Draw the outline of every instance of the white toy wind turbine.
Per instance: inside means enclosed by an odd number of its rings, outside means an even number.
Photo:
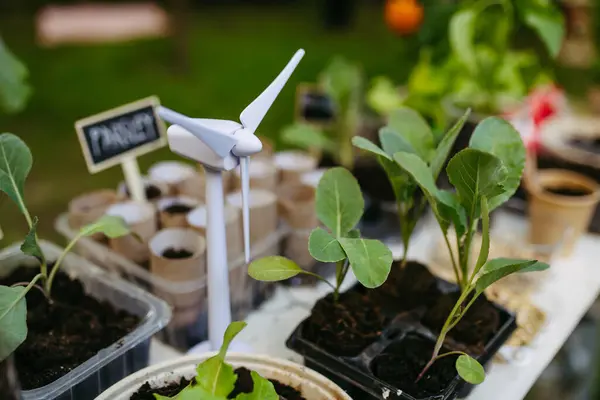
[[[228,171],[240,165],[242,194],[244,248],[246,264],[250,261],[249,206],[249,157],[261,151],[262,143],[255,135],[255,131],[304,55],[304,50],[298,50],[289,63],[268,87],[249,105],[243,110],[240,116],[241,124],[233,121],[212,119],[193,119],[163,107],[158,107],[158,113],[161,118],[172,124],[167,131],[169,145],[172,151],[182,156],[199,162],[205,166],[206,174],[207,232],[207,238],[209,325],[209,338],[212,350],[218,350],[224,333],[231,319],[225,225],[222,171]]]

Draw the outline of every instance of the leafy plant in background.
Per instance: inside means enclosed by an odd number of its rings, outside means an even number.
[[[469,115],[469,111],[438,141],[431,128],[418,112],[409,108],[399,108],[390,113],[388,124],[379,131],[379,136],[381,148],[362,136],[353,138],[353,144],[357,147],[374,155],[386,173],[393,188],[396,199],[401,230],[401,236],[404,247],[403,264],[407,262],[407,255],[411,236],[416,225],[423,213],[427,199],[423,197],[416,196],[418,185],[409,173],[398,166],[393,157],[397,152],[405,152],[416,155],[426,163],[434,181],[436,180],[443,167],[455,141]]]
[[[254,261],[249,265],[248,272],[250,276],[259,281],[279,281],[291,278],[301,273],[314,276],[330,285],[333,289],[334,301],[338,300],[341,285],[350,267],[359,282],[367,288],[376,288],[384,283],[390,271],[393,258],[391,252],[381,241],[361,238],[360,233],[355,227],[363,215],[364,209],[364,201],[357,181],[347,169],[336,167],[325,172],[318,185],[316,196],[316,210],[319,221],[328,229],[316,227],[309,236],[309,252],[316,261],[336,263],[336,281],[335,286],[321,276],[302,269],[293,261],[281,256],[271,256]]]
[[[40,264],[39,273],[29,282],[19,283],[9,287],[0,285],[0,361],[5,360],[27,337],[26,312],[26,304],[25,295],[34,287],[42,291],[48,300],[52,301],[51,293],[53,281],[63,262],[66,255],[81,237],[102,233],[111,238],[122,236],[128,234],[129,230],[124,220],[120,217],[104,216],[95,222],[81,228],[80,232],[67,246],[64,251],[52,265],[48,262],[38,242],[37,231],[38,217],[32,217],[25,203],[24,196],[24,185],[32,166],[32,155],[26,144],[18,137],[9,133],[2,133],[0,137],[0,190],[13,200],[25,218],[29,231],[21,247],[22,252],[36,258]],[[42,282],[42,286],[37,286],[38,282]]]
[[[495,282],[513,273],[546,270],[549,265],[533,260],[522,260],[502,258],[488,260],[490,242],[489,233],[489,213],[509,199],[516,191],[524,169],[525,149],[519,134],[509,123],[499,118],[492,117],[486,119],[479,124],[471,137],[470,148],[462,150],[449,161],[446,170],[450,182],[455,188],[454,192],[437,188],[430,167],[418,154],[402,151],[394,154],[394,159],[400,167],[409,174],[420,187],[431,207],[444,236],[451,258],[456,280],[460,287],[461,294],[440,331],[431,359],[417,378],[420,379],[436,360],[452,354],[459,354],[455,367],[463,379],[474,384],[481,383],[485,377],[484,370],[475,359],[462,352],[439,353],[449,332],[456,326],[485,289]],[[482,221],[482,243],[476,263],[472,271],[468,268],[472,242],[480,220]],[[458,252],[456,256],[447,236],[451,225],[455,230]]]
[[[335,120],[331,129],[325,129],[304,123],[298,123],[285,128],[282,132],[282,140],[291,145],[310,150],[318,150],[331,156],[340,165],[352,170],[354,163],[354,155],[351,140],[358,130],[360,121],[360,110],[363,79],[360,67],[340,57],[336,57],[328,65],[324,71],[320,74],[319,83],[326,93],[332,100],[335,106]]]
[[[28,71],[22,62],[18,60],[8,48],[0,36],[0,65],[2,69],[0,75],[0,110],[9,113],[17,112],[23,109],[30,95],[31,91],[30,87],[27,85],[26,80],[28,76]]]
[[[233,340],[247,325],[245,322],[232,322],[228,327],[224,335],[223,343],[218,354],[210,358],[198,365],[196,369],[197,375],[187,387],[174,397],[168,397],[156,394],[154,395],[157,400],[166,400],[170,399],[175,400],[197,399],[208,400],[225,400],[229,398],[228,395],[233,392],[237,378],[232,366],[225,361],[226,355],[230,344]],[[240,393],[234,398],[237,400],[279,400],[279,395],[277,394],[273,385],[270,381],[262,377],[256,371],[251,371],[251,375],[253,383],[253,389],[251,393]]]
[[[502,111],[503,104],[509,99],[519,100],[536,84],[548,79],[547,74],[540,68],[541,62],[534,51],[518,51],[510,48],[519,22],[533,30],[545,46],[551,57],[556,57],[560,49],[565,31],[563,15],[553,0],[494,0],[477,0],[466,2],[462,8],[452,16],[449,28],[451,55],[445,67],[454,69],[454,84],[451,92],[452,100],[460,105],[470,105],[478,112],[490,114]]]

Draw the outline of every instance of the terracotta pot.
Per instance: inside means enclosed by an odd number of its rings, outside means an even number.
[[[286,385],[296,388],[301,391],[302,396],[308,400],[353,400],[342,389],[328,379],[304,366],[299,365],[286,360],[277,359],[265,356],[235,353],[228,353],[227,360],[234,368],[243,367],[255,371],[265,378],[274,379]],[[145,382],[149,382],[151,386],[155,387],[171,382],[177,382],[182,377],[190,378],[196,375],[196,365],[214,355],[213,353],[189,356],[152,366],[133,374],[114,385],[95,399],[97,400],[128,400]]]
[[[199,206],[200,205],[200,201],[194,198],[182,196],[178,196],[176,197],[171,197],[163,198],[158,201],[157,206],[159,213],[159,220],[162,228],[189,227],[187,220],[187,216],[190,212],[170,212],[169,208],[176,205],[179,205],[190,208],[190,211]]]
[[[157,230],[156,212],[154,206],[149,203],[129,201],[114,204],[107,209],[106,214],[117,216],[124,218],[133,234],[111,239],[109,243],[111,248],[116,252],[136,263],[143,263],[149,260],[150,254],[147,243]]]
[[[528,185],[529,205],[529,215],[531,223],[530,239],[533,244],[540,245],[553,245],[562,241],[564,254],[570,254],[573,250],[575,244],[578,239],[588,228],[594,211],[600,199],[600,186],[593,180],[577,173],[566,170],[549,169],[539,171],[537,177],[537,185]],[[571,196],[552,193],[548,189],[565,189],[586,193],[579,196]]]
[[[186,163],[175,161],[165,161],[154,164],[148,171],[148,175],[151,181],[162,183],[168,187],[169,195],[173,196],[181,194],[181,188],[185,186],[187,180],[192,180],[197,176],[197,172],[194,167]]]
[[[317,158],[305,152],[297,151],[285,151],[276,153],[274,157],[274,162],[279,172],[279,180],[283,183],[299,183],[302,175],[316,169],[318,164]]]
[[[187,282],[199,280],[206,276],[206,240],[193,229],[171,228],[162,230],[155,235],[149,242],[149,246],[151,254],[150,263],[150,270],[154,275],[173,282]],[[175,327],[185,326],[195,321],[202,310],[206,296],[206,289],[204,288],[190,292],[175,294],[164,292],[155,287],[153,291],[157,296],[169,300],[169,304],[174,307],[173,317],[171,322]],[[166,258],[164,252],[169,249],[189,251],[191,256],[184,258]]]

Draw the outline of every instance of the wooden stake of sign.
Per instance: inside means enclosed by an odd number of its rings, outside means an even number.
[[[167,144],[166,133],[164,124],[157,114],[156,109],[160,104],[158,97],[150,97],[77,121],[75,126],[89,172],[93,174],[119,164],[122,166],[127,186],[132,199],[139,201],[146,201],[144,188],[136,157],[153,151]]]

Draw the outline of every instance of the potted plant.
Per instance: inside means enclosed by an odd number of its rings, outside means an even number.
[[[316,303],[310,316],[297,327],[288,340],[288,346],[303,355],[308,365],[313,366],[345,388],[354,397],[369,395],[375,398],[400,399],[455,399],[467,382],[480,383],[483,378],[483,368],[516,328],[515,316],[488,301],[482,295],[484,289],[499,279],[516,272],[527,272],[545,269],[548,265],[532,260],[498,259],[488,260],[489,244],[489,212],[512,196],[519,184],[524,165],[525,151],[519,135],[510,124],[498,118],[488,118],[479,125],[473,135],[470,149],[463,150],[449,162],[446,171],[455,187],[455,192],[440,189],[436,186],[431,166],[415,152],[397,151],[392,158],[422,190],[439,224],[449,249],[458,287],[433,277],[426,269],[415,270],[408,263],[399,279],[392,279],[397,291],[386,296],[369,296],[370,291],[357,286],[339,296],[341,318],[321,318],[325,298]],[[272,279],[301,272],[296,265],[280,258],[254,261],[248,272],[257,279]],[[482,224],[482,244],[473,270],[468,268],[473,238],[480,220]],[[448,237],[449,229],[454,229],[457,240],[458,255],[452,250]],[[321,257],[317,243],[314,239],[310,245],[311,254]],[[374,264],[380,259],[374,251],[365,259]],[[334,241],[329,238],[327,249],[337,248]],[[324,181],[324,187],[333,187],[332,183]]]
[[[93,396],[103,389],[97,374],[115,373],[114,368],[118,368],[117,377],[143,367],[147,362],[149,337],[168,322],[169,314],[165,304],[132,286],[101,274],[97,268],[67,254],[80,238],[100,233],[110,237],[119,237],[130,232],[121,218],[106,216],[89,225],[84,226],[64,250],[37,240],[37,217],[32,217],[24,201],[23,187],[32,165],[32,156],[26,144],[15,135],[4,133],[0,137],[0,190],[15,202],[28,224],[29,232],[20,248],[22,255],[14,248],[5,249],[0,255],[0,262],[3,267],[0,285],[0,360],[5,360],[14,353],[24,398],[35,398],[42,393],[53,398],[78,399],[77,392]],[[102,354],[103,348],[110,348],[113,354]],[[76,385],[80,390],[71,391]]]
[[[238,333],[246,326],[246,322],[232,322],[224,334],[223,343],[218,353],[189,356],[150,367],[124,379],[99,396],[95,400],[130,400],[151,398],[159,400],[187,398],[191,399],[222,400],[230,399],[243,400],[278,400],[282,398],[293,400],[327,400],[331,399],[352,400],[340,388],[320,375],[293,363],[264,356],[236,354],[227,354],[228,347]]]

